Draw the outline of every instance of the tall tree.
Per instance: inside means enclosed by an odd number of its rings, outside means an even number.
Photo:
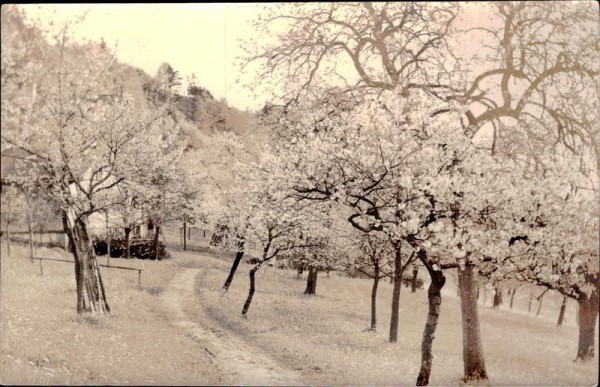
[[[557,140],[563,146],[574,149],[573,140],[582,136],[588,143],[590,132],[579,117],[565,113],[566,94],[559,91],[565,84],[576,83],[579,87],[571,88],[579,97],[591,90],[590,81],[598,72],[596,63],[587,59],[595,56],[598,32],[597,13],[588,11],[588,5],[583,3],[563,7],[561,3],[500,3],[476,9],[490,14],[492,22],[485,25],[476,25],[470,30],[490,37],[480,48],[466,53],[459,50],[464,38],[462,31],[452,29],[459,7],[422,4],[328,4],[283,6],[272,9],[256,24],[273,39],[264,39],[256,45],[247,45],[251,51],[248,59],[260,61],[263,65],[258,81],[288,79],[280,93],[285,101],[297,102],[307,96],[316,96],[317,105],[339,91],[354,97],[353,103],[363,101],[366,94],[399,88],[404,93],[411,89],[422,89],[441,101],[458,102],[465,113],[463,132],[475,142],[483,142],[482,132],[492,130],[487,145],[491,153],[501,152],[525,162],[539,164],[539,155]],[[466,364],[465,380],[485,379],[485,367],[481,353],[477,356],[465,356],[465,362],[480,358],[477,364]],[[463,327],[476,342],[481,343],[476,323]],[[472,281],[462,281],[460,294],[471,294],[474,290],[463,286],[474,286]],[[476,314],[476,303],[464,304],[463,313]],[[482,347],[478,344],[467,348],[465,340],[464,354]],[[472,271],[474,265],[468,261],[463,270]],[[441,107],[436,114],[452,111],[446,107]],[[580,30],[591,31],[590,35],[573,33]]]
[[[38,77],[12,79],[9,83],[22,81],[26,87],[37,90],[30,101],[32,109],[19,113],[25,116],[28,125],[19,128],[11,127],[2,130],[2,142],[24,150],[37,167],[29,172],[35,176],[36,184],[61,203],[64,229],[68,236],[75,261],[75,273],[77,288],[77,311],[106,312],[110,310],[106,297],[103,279],[91,243],[88,225],[89,215],[104,209],[112,204],[107,192],[129,178],[130,172],[144,166],[149,154],[160,158],[165,145],[173,142],[175,137],[169,126],[162,122],[164,115],[161,110],[149,111],[143,106],[135,106],[129,96],[123,94],[110,75],[114,62],[114,56],[101,44],[69,45],[68,24],[64,24],[58,35],[54,56],[40,65],[45,71]],[[11,112],[12,119],[18,119],[19,112]]]

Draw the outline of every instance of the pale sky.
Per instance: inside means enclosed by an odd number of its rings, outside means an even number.
[[[254,32],[248,22],[258,16],[261,6],[256,4],[120,4],[34,5],[21,5],[29,17],[40,20],[45,25],[52,21],[57,24],[82,14],[86,10],[90,11],[74,32],[75,36],[96,40],[103,38],[111,48],[118,44],[116,51],[119,60],[143,69],[153,77],[161,63],[166,62],[179,72],[183,79],[195,72],[198,85],[206,88],[218,99],[225,97],[231,106],[254,109],[259,108],[264,104],[265,98],[257,97],[240,85],[247,83],[248,77],[241,76],[241,84],[235,83],[240,76],[239,67],[236,63],[236,57],[245,54],[238,46],[238,39],[251,36]]]
[[[89,11],[84,21],[77,25],[73,36],[96,40],[102,38],[111,47],[116,47],[116,53],[119,60],[143,69],[153,77],[161,63],[168,62],[185,79],[193,73],[197,76],[197,84],[208,89],[217,99],[225,97],[230,105],[242,109],[257,110],[270,98],[264,95],[257,95],[253,89],[242,86],[251,84],[253,74],[241,74],[238,57],[245,55],[239,44],[239,38],[269,39],[264,36],[257,36],[249,22],[257,18],[263,8],[275,4],[228,4],[94,4],[57,5],[45,4],[21,5],[29,17],[46,25],[53,21],[55,25],[63,25],[65,20],[73,20],[85,11]],[[489,12],[482,2],[462,6],[463,14],[458,23],[467,28],[471,24],[491,23]],[[476,36],[471,36],[456,47],[457,52],[474,50],[481,44]],[[355,74],[349,61],[346,66]]]

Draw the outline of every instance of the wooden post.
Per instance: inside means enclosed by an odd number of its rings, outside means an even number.
[[[40,267],[40,276],[43,276],[43,260],[41,259],[39,259]]]
[[[204,228],[203,232],[203,236],[205,239],[206,235],[206,231]]]
[[[29,239],[30,255],[31,263],[35,262],[34,261],[33,246],[33,240],[32,219],[32,211],[30,198],[27,194],[26,197],[28,208],[28,223]]]
[[[31,225],[31,217],[29,220],[29,244],[31,263],[33,263],[34,262],[33,257],[34,257],[33,248],[33,235]]]
[[[140,289],[142,288],[141,281],[141,270],[138,270],[138,284]]]

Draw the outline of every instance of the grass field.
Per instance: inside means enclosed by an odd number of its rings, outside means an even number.
[[[34,384],[203,385],[226,384],[227,365],[213,363],[199,343],[170,324],[161,296],[171,281],[186,268],[197,268],[196,288],[183,303],[191,320],[206,314],[232,335],[237,335],[289,368],[300,373],[305,384],[325,384],[414,385],[420,364],[420,345],[427,307],[426,290],[412,294],[403,287],[400,302],[400,335],[398,344],[387,343],[391,284],[381,281],[378,302],[379,332],[366,332],[369,322],[370,280],[354,279],[332,273],[329,278],[322,272],[319,277],[316,296],[303,296],[305,280],[299,280],[292,270],[268,268],[259,272],[255,297],[247,319],[240,318],[241,309],[247,293],[249,264],[242,264],[229,292],[223,296],[221,288],[233,256],[205,254],[208,237],[192,244],[193,252],[180,253],[176,231],[165,232],[173,259],[162,261],[116,260],[112,264],[142,268],[142,289],[138,287],[137,272],[103,268],[108,299],[113,312],[109,317],[78,316],[75,310],[75,288],[72,264],[58,262],[44,262],[44,276],[40,276],[38,261],[32,264],[26,257],[29,251],[23,246],[13,246],[12,257],[1,256],[0,311],[0,384]],[[597,383],[598,350],[594,361],[586,364],[574,363],[577,341],[574,303],[569,304],[566,325],[555,328],[561,297],[546,295],[540,316],[527,313],[528,293],[518,290],[514,310],[492,310],[489,295],[486,305],[480,305],[481,326],[488,373],[492,385],[593,385]],[[462,339],[459,302],[452,277],[448,276],[434,349],[431,385],[457,385],[462,375]],[[39,249],[35,255],[68,259],[70,255],[59,249]]]
[[[294,271],[269,268],[257,277],[257,291],[247,319],[240,318],[240,313],[248,288],[248,265],[242,265],[228,293],[222,297],[221,286],[228,270],[228,261],[207,258],[198,265],[203,268],[196,287],[201,305],[214,318],[234,332],[246,338],[288,366],[301,371],[309,384],[337,384],[414,385],[420,365],[420,346],[427,309],[426,290],[421,290],[413,294],[406,287],[402,291],[400,305],[400,335],[398,344],[387,343],[391,298],[391,284],[381,283],[378,301],[379,329],[377,333],[364,332],[369,325],[369,302],[371,281],[362,279],[353,279],[333,274],[328,279],[323,272],[319,276],[316,296],[304,296],[305,280],[298,280]],[[488,306],[480,306],[481,326],[488,373],[492,385],[593,385],[598,381],[597,354],[594,362],[587,364],[574,363],[578,335],[571,309],[566,326],[555,328],[560,303],[547,294],[544,307],[539,317],[527,314],[528,297],[517,292],[515,310],[495,310]],[[451,278],[445,289],[440,320],[434,344],[434,360],[431,385],[457,385],[462,375],[462,340],[460,306]]]
[[[207,358],[206,353],[198,351],[194,340],[181,334],[169,324],[160,303],[160,297],[165,285],[180,269],[181,260],[160,261],[118,260],[113,264],[143,268],[142,289],[138,288],[138,272],[103,268],[108,300],[113,312],[109,317],[78,316],[75,310],[76,300],[73,264],[44,261],[44,276],[39,276],[39,262],[32,263],[26,258],[28,251],[24,246],[13,246],[11,258],[7,258],[2,249],[0,299],[0,384],[114,384],[123,385],[152,384],[156,385],[173,384],[216,384],[221,380],[220,374]],[[70,258],[69,254],[59,249],[38,249],[35,255],[58,258]]]

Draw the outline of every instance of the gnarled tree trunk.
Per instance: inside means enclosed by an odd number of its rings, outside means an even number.
[[[227,291],[231,284],[244,253],[245,240],[244,237],[238,237],[237,251],[231,268],[228,276],[223,286],[223,290]]]
[[[316,290],[318,275],[319,268],[317,267],[311,267],[313,266],[309,267],[309,273],[307,279],[307,285],[304,294],[307,295],[312,295],[316,294]]]
[[[111,311],[107,301],[102,277],[89,235],[87,225],[87,217],[82,217],[74,219],[70,219],[66,210],[63,214],[63,225],[65,232],[69,238],[69,242],[74,258],[77,295],[77,313],[90,312],[94,312],[102,314]]]
[[[476,295],[476,291],[477,287],[475,282],[473,269],[473,265],[466,265],[464,269],[458,268],[458,282],[460,294],[462,318],[463,346],[464,382],[468,383],[472,381],[483,381],[487,380],[487,376],[480,331],[480,326],[478,316],[478,309]]]
[[[579,335],[577,356],[575,361],[586,361],[594,358],[595,332],[595,328],[599,305],[598,306],[599,299],[598,290],[597,288],[592,291],[590,298],[586,294],[581,294],[577,301],[579,306]]]
[[[428,290],[428,301],[429,305],[428,314],[424,331],[421,348],[422,355],[421,366],[416,385],[419,386],[425,386],[429,384],[429,380],[433,358],[432,353],[432,345],[435,337],[435,333],[439,319],[441,303],[441,290],[445,284],[446,278],[441,270],[434,270],[429,264],[423,250],[418,253],[421,260],[425,265],[431,278],[431,283]]]
[[[254,295],[255,291],[255,273],[259,270],[263,263],[270,259],[263,259],[251,269],[249,273],[250,285],[249,292],[243,307],[242,312],[242,317],[246,317]]]

